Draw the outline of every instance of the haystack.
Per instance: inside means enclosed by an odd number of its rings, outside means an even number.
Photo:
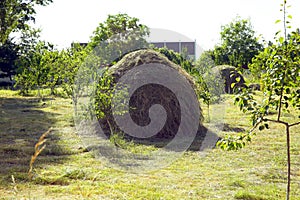
[[[167,116],[167,121],[161,130],[155,135],[146,139],[155,139],[159,138],[170,139],[174,137],[178,131],[181,120],[181,113],[180,106],[175,94],[170,91],[169,89],[158,84],[148,84],[136,90],[130,98],[130,109],[130,115],[133,121],[140,126],[145,126],[150,123],[149,112],[150,107],[155,104],[160,104],[166,110]],[[114,87],[115,85],[124,74],[130,70],[141,65],[154,63],[161,64],[166,67],[174,68],[178,72],[180,76],[187,80],[194,90],[195,87],[193,79],[190,75],[179,66],[170,61],[163,55],[155,51],[147,49],[130,52],[114,65],[108,69],[108,73],[112,78],[112,82],[111,87]],[[116,132],[122,132],[114,120],[111,109],[105,109],[105,116],[100,119],[99,120],[101,126],[106,135],[110,135],[111,131]],[[203,119],[202,111],[199,104],[200,116],[199,127],[203,127],[201,123]],[[207,130],[204,128],[199,128],[199,130]],[[186,106],[188,106],[189,102],[185,102]],[[152,75],[156,77],[156,74]],[[179,84],[178,87],[182,87]]]
[[[224,81],[224,89],[225,93],[232,94],[236,88],[245,86],[244,85],[245,81],[242,75],[238,73],[235,67],[227,65],[221,65],[213,68],[214,73],[219,73]],[[235,82],[234,86],[231,85]]]

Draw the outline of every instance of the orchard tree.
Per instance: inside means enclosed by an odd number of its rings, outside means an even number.
[[[58,60],[60,67],[61,85],[63,89],[67,96],[71,97],[75,105],[76,105],[77,101],[77,95],[80,89],[81,88],[78,88],[75,81],[76,81],[76,77],[78,73],[78,71],[82,65],[87,56],[87,52],[86,48],[80,45],[81,44],[74,43],[72,47],[66,50],[61,51],[60,54],[60,59]]]
[[[290,147],[290,129],[295,126],[300,125],[299,115],[297,119],[287,119],[283,117],[285,113],[298,113],[294,110],[300,111],[300,91],[299,87],[300,83],[300,36],[299,31],[292,32],[287,37],[287,30],[291,28],[288,20],[292,18],[292,15],[287,15],[286,8],[286,0],[282,5],[284,31],[283,36],[280,36],[280,31],[276,33],[276,43],[266,47],[264,51],[254,58],[253,62],[250,67],[253,71],[257,68],[261,69],[260,73],[263,85],[263,95],[264,99],[261,102],[254,98],[254,96],[251,90],[242,87],[240,93],[236,96],[235,101],[242,111],[251,115],[251,117],[253,128],[249,133],[242,134],[237,138],[230,137],[226,138],[219,142],[220,146],[225,149],[236,149],[241,148],[245,145],[246,141],[250,141],[255,129],[257,128],[261,130],[269,128],[269,123],[275,123],[282,124],[285,128],[286,141],[287,159],[287,188],[286,199],[289,199],[290,194],[291,170]],[[269,114],[272,112],[276,112],[276,116]],[[278,19],[277,23],[281,21]]]
[[[145,37],[149,35],[149,28],[144,25],[139,23],[139,18],[131,17],[126,14],[118,14],[116,15],[109,15],[105,22],[99,24],[91,37],[91,40],[88,45],[88,48],[90,51],[97,47],[98,55],[102,57],[101,59],[106,61],[111,62],[111,60],[120,59],[125,53],[142,48],[149,46],[145,38]],[[110,65],[111,63],[105,63]]]
[[[251,62],[252,58],[256,56],[263,48],[262,44],[260,44],[255,36],[255,32],[250,22],[250,20],[242,19],[239,16],[227,25],[221,27],[221,34],[220,32],[221,40],[221,44],[218,46],[216,46],[212,54],[214,62],[218,65],[225,65],[223,64],[231,65],[237,67],[248,68],[248,66]]]
[[[118,14],[116,15],[108,15],[108,17],[105,22],[99,24],[98,26],[94,32],[91,38],[90,46],[95,47],[101,42],[106,41],[112,37],[112,36],[130,31],[135,31],[141,35],[136,36],[141,38],[148,35],[149,33],[149,29],[148,27],[144,25],[139,23],[139,19],[134,17],[130,17],[129,15],[125,14]]]
[[[38,96],[41,97],[40,93],[40,89],[47,83],[48,79],[47,79],[49,71],[51,70],[49,63],[49,51],[53,51],[53,46],[52,44],[40,41],[30,52],[27,52],[26,56],[22,56],[18,61],[19,68],[19,72],[15,79],[16,79],[16,85],[17,85],[22,88],[21,89],[21,93],[25,94],[26,93],[27,93],[29,89],[33,89],[37,88],[38,90]]]
[[[203,75],[217,65],[215,63],[213,60],[213,56],[212,58],[213,52],[212,50],[207,50],[209,51],[204,51],[200,56],[198,60],[196,61],[195,66],[198,69],[199,73]]]
[[[46,68],[48,69],[48,73],[45,75],[47,76],[46,79],[45,86],[51,90],[51,95],[55,95],[56,94],[56,90],[55,92],[56,87],[61,85],[61,76],[62,72],[64,69],[62,63],[63,65],[64,58],[62,55],[62,53],[63,51],[54,50],[50,50],[52,51],[46,51],[44,55],[43,56],[43,60],[47,61],[46,62],[45,67]]]

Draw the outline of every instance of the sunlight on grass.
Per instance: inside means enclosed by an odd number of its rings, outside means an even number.
[[[51,98],[45,99],[41,102],[31,97],[20,97],[16,91],[0,90],[0,116],[2,120],[0,124],[0,174],[0,194],[2,199],[46,199],[181,199],[283,199],[285,195],[286,168],[285,136],[283,127],[271,123],[272,129],[259,132],[245,148],[238,151],[223,151],[217,148],[207,151],[205,156],[196,151],[187,151],[177,160],[165,168],[147,173],[127,173],[111,168],[101,160],[95,158],[92,152],[86,150],[76,132],[72,116],[73,108],[70,100],[63,98]],[[249,118],[242,113],[232,104],[232,96],[228,95],[224,98],[226,104],[224,118],[218,121],[226,125],[218,133],[219,137],[228,134],[237,134],[237,131],[246,130],[250,128]],[[293,128],[291,132],[292,142],[291,150],[292,154],[292,178],[291,199],[300,199],[300,133],[299,128]],[[29,161],[34,152],[34,145],[38,140],[41,133],[50,127],[54,127],[46,143],[47,147],[37,158],[34,166],[36,175],[32,181],[28,181],[27,174]],[[154,150],[155,147],[133,144],[128,146],[130,151],[141,153]],[[289,119],[294,116],[285,116]],[[203,124],[209,125],[209,121]],[[204,113],[206,108],[203,105]],[[14,178],[12,182],[12,174]]]

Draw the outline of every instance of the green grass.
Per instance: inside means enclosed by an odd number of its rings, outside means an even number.
[[[271,124],[271,129],[260,132],[253,138],[253,142],[247,145],[244,149],[237,151],[223,151],[217,148],[207,151],[205,157],[197,151],[187,151],[177,160],[165,168],[151,172],[141,174],[118,171],[106,165],[103,160],[96,159],[93,153],[86,151],[77,134],[72,119],[73,113],[71,100],[62,98],[55,98],[45,94],[43,101],[32,96],[26,97],[20,97],[16,91],[0,90],[0,199],[137,199],[242,199],[247,200],[268,199],[284,199],[286,183],[286,156],[284,127],[276,124]],[[220,136],[227,134],[236,134],[237,130],[250,129],[249,119],[232,104],[231,96],[226,96],[226,105],[220,107],[213,105],[211,109],[211,122],[205,121],[206,126],[221,123],[226,124],[218,134]],[[299,127],[294,127],[291,134],[292,140],[291,150],[292,154],[292,176],[291,199],[300,199],[300,134]],[[41,153],[34,164],[34,179],[30,182],[27,175],[31,155],[34,153],[34,146],[41,134],[53,126],[53,130],[48,137],[45,150]],[[293,119],[293,115],[287,115],[285,119]],[[224,118],[220,112],[223,108],[225,111]],[[142,151],[141,146],[137,146],[138,151]],[[204,113],[207,113],[207,109],[204,105]],[[11,181],[13,174],[15,182]]]

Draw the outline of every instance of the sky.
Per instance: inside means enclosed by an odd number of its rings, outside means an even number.
[[[283,24],[275,24],[276,19],[282,19],[282,14],[280,5],[284,0],[188,0],[180,1],[172,0],[152,0],[148,1],[144,0],[54,0],[53,3],[45,7],[37,7],[36,21],[35,26],[42,29],[41,39],[48,41],[56,45],[59,49],[69,47],[72,42],[87,42],[99,23],[104,22],[109,14],[127,13],[129,16],[138,18],[142,24],[146,25],[150,28],[166,29],[177,32],[193,40],[196,40],[198,46],[205,50],[212,49],[216,44],[220,43],[220,36],[221,26],[230,23],[237,15],[244,19],[250,19],[252,25],[258,36],[261,34],[264,39],[268,41],[273,39],[274,35],[277,31],[282,29]],[[291,5],[288,11],[293,17],[291,26],[295,28],[300,27],[300,0],[288,0],[288,5]]]

